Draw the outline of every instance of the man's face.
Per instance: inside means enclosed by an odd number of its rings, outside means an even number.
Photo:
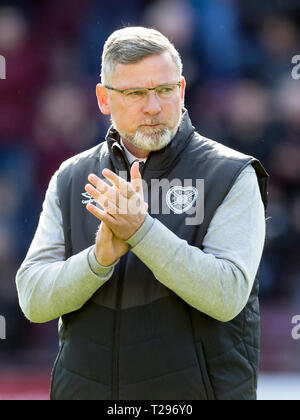
[[[139,62],[132,64],[116,64],[114,72],[109,82],[110,86],[121,90],[135,88],[151,88],[168,84],[176,84],[181,81],[181,87],[176,87],[173,94],[168,98],[162,98],[157,95],[155,91],[149,91],[146,97],[136,102],[132,103],[121,93],[107,89],[100,85],[97,86],[97,93],[99,105],[102,112],[106,114],[110,114],[114,126],[123,138],[138,148],[146,150],[158,150],[166,146],[171,140],[176,133],[181,120],[182,110],[184,103],[184,97],[185,81],[183,77],[181,79],[178,69],[169,53],[166,52],[161,54],[148,56]]]

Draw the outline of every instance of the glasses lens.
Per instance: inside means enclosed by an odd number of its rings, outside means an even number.
[[[128,89],[123,92],[125,99],[129,104],[134,103],[142,102],[147,98],[149,91],[149,89]],[[166,85],[155,87],[155,91],[158,97],[162,100],[166,100],[172,98],[176,90],[179,85],[177,84],[168,84],[170,85]]]
[[[166,86],[162,86],[158,87],[155,89],[158,95],[161,99],[167,99],[171,98],[174,94],[177,87],[177,85],[164,85]]]
[[[129,89],[125,91],[124,92],[124,96],[127,102],[132,103],[137,103],[135,102],[143,101],[146,97],[148,93],[148,90],[146,89]]]

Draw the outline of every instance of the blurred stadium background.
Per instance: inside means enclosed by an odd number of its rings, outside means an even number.
[[[6,318],[6,340],[0,340],[0,399],[47,399],[51,369],[58,347],[56,321],[41,325],[32,324],[23,317],[18,305],[15,284],[15,274],[23,259],[34,234],[46,189],[51,176],[63,160],[103,141],[109,122],[97,109],[95,86],[99,79],[101,54],[104,41],[113,30],[129,25],[154,26],[172,40],[182,56],[187,83],[186,104],[195,126],[200,133],[260,159],[271,176],[266,245],[260,269],[261,337],[261,352],[259,390],[259,399],[300,399],[300,341],[292,338],[292,317],[300,312],[300,81],[292,78],[292,57],[300,54],[300,0],[177,0],[113,0],[107,1],[81,0],[8,1],[2,0],[0,10],[0,54],[6,58],[6,80],[0,80],[0,314]]]

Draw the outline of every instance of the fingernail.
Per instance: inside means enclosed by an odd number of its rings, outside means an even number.
[[[91,182],[96,182],[97,180],[97,179],[96,175],[92,174],[90,174],[88,178],[89,178],[89,180],[93,181]]]
[[[108,170],[110,169],[105,168],[102,172],[104,174],[109,174],[113,171]]]

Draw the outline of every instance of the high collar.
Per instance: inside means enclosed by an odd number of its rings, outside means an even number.
[[[148,158],[139,158],[134,155],[128,150],[124,144],[123,140],[124,139],[120,138],[120,143],[123,148],[123,149],[130,164],[131,166],[132,164],[132,163],[136,161],[143,162],[145,163],[147,159]]]
[[[158,151],[150,152],[147,159],[145,167],[146,167],[145,173],[143,177],[144,179],[159,178],[161,174],[165,172],[170,167],[177,157],[186,146],[190,139],[195,129],[192,124],[186,109],[184,109],[181,123],[176,134],[170,143],[164,148]],[[128,169],[129,162],[123,149],[120,143],[120,134],[111,126],[107,132],[106,139],[111,159],[116,170],[123,171]]]

